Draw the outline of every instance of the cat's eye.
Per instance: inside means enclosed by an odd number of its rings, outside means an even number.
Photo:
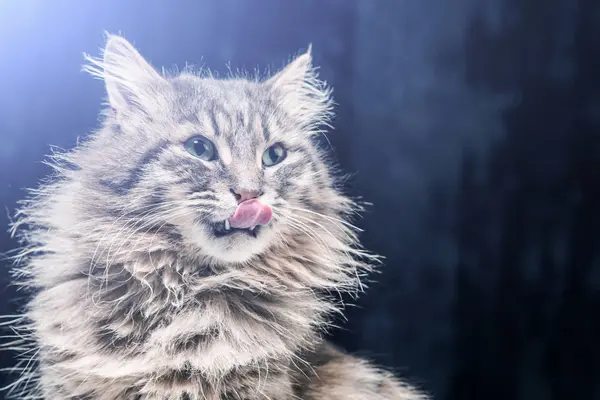
[[[262,161],[265,166],[272,166],[277,164],[284,160],[287,154],[286,150],[281,143],[276,143],[265,150],[262,157]]]
[[[203,136],[198,135],[193,137],[192,137],[185,142],[185,149],[191,154],[196,157],[206,161],[214,161],[217,157],[217,153],[215,145],[210,140]]]

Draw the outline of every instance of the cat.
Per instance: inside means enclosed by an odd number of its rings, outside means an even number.
[[[317,139],[331,121],[333,106],[330,88],[319,78],[312,64],[311,47],[270,77],[252,79],[236,76],[221,79],[191,71],[170,74],[156,71],[124,37],[108,34],[102,58],[87,57],[86,71],[104,81],[108,97],[100,128],[68,152],[54,152],[49,159],[54,173],[21,203],[11,229],[23,245],[13,272],[17,283],[30,290],[32,296],[19,320],[12,325],[19,339],[5,347],[23,351],[23,374],[8,390],[16,398],[112,400],[116,399],[207,400],[297,399],[316,400],[408,400],[425,399],[425,394],[402,383],[393,374],[338,349],[324,339],[332,314],[341,311],[340,292],[359,293],[362,279],[380,260],[360,246],[352,218],[362,207],[341,192],[341,183]]]

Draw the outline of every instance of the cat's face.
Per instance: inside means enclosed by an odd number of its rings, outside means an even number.
[[[110,104],[113,110],[114,133],[104,139],[111,168],[101,180],[137,208],[154,210],[138,217],[149,220],[144,224],[168,228],[178,245],[223,262],[244,262],[293,234],[311,234],[319,225],[320,215],[332,207],[331,178],[313,141],[318,126],[327,120],[330,108],[329,92],[317,81],[312,71],[310,52],[302,55],[273,77],[261,82],[242,79],[218,80],[187,74],[166,78],[155,72],[128,42],[118,37],[110,37],[99,72],[106,81]]]
[[[282,235],[290,223],[295,208],[315,208],[319,202],[318,193],[329,183],[324,168],[308,136],[292,123],[279,107],[277,96],[266,85],[243,81],[219,82],[184,76],[171,81],[177,104],[156,128],[170,124],[168,139],[158,142],[161,154],[153,158],[153,167],[161,177],[162,196],[181,210],[177,217],[174,213],[169,222],[177,226],[187,243],[197,243],[204,253],[225,261],[243,261],[264,250]],[[179,123],[173,122],[172,115],[177,115]]]

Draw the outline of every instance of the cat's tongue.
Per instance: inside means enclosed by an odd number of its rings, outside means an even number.
[[[264,225],[268,223],[272,217],[272,210],[268,205],[262,204],[259,200],[251,199],[252,200],[247,200],[240,203],[234,215],[228,220],[232,228],[244,229],[251,228],[257,225]]]

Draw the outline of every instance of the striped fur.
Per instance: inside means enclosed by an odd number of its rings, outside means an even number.
[[[24,245],[14,268],[15,281],[33,294],[22,316],[9,324],[19,337],[5,346],[22,352],[21,377],[7,389],[15,399],[167,399],[171,400],[266,399],[420,399],[420,395],[400,384],[392,375],[332,348],[322,338],[331,315],[341,310],[338,293],[361,291],[360,280],[378,260],[360,247],[350,218],[361,208],[342,194],[324,153],[314,142],[331,117],[331,92],[316,76],[309,49],[271,78],[251,80],[239,77],[220,80],[189,72],[170,76],[156,72],[124,38],[109,35],[102,59],[89,58],[86,70],[105,81],[109,99],[101,128],[71,151],[53,154],[49,160],[55,172],[21,204],[12,230]],[[274,219],[254,237],[239,235],[216,238],[210,224],[231,217],[237,203],[230,190],[234,186],[262,192],[261,201],[272,206]],[[183,149],[186,138],[200,133],[215,143],[220,159],[209,162],[192,157]],[[272,143],[282,143],[289,152],[285,161],[275,167],[261,167],[261,154]]]

